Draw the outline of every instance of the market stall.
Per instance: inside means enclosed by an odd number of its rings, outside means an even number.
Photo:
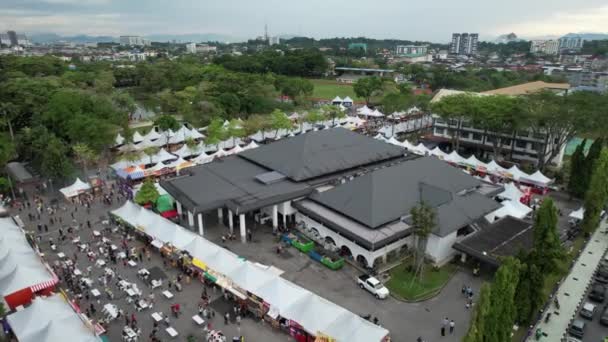
[[[60,189],[60,191],[66,198],[70,198],[78,196],[91,190],[91,186],[87,183],[84,182],[78,178],[77,178],[75,182],[71,185],[67,187]]]

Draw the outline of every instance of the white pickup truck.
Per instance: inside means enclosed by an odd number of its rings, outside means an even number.
[[[377,299],[386,299],[389,295],[389,290],[377,279],[369,275],[362,275],[356,280],[360,288],[365,289],[374,295]]]

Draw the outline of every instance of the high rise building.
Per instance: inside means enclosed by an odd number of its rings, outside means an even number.
[[[555,40],[533,40],[531,43],[530,53],[539,54],[554,55],[559,52],[559,41]]]
[[[401,56],[415,56],[426,55],[428,50],[428,46],[426,45],[397,45],[395,48],[395,54]]]
[[[578,50],[582,49],[584,41],[583,37],[579,36],[566,36],[559,38],[559,50]]]
[[[32,44],[31,43],[25,34],[19,34],[14,31],[8,31],[4,34],[0,34],[0,44],[8,46],[29,46]]]
[[[125,46],[149,46],[151,45],[151,41],[140,36],[120,36],[120,45]]]
[[[188,53],[190,53],[195,54],[197,51],[197,44],[195,43],[189,43],[187,44],[186,45],[186,49]]]
[[[450,54],[457,55],[464,55],[469,56],[477,54],[478,42],[478,33],[453,33],[451,42],[450,47]]]
[[[275,45],[279,45],[280,43],[280,37],[276,36],[270,36],[272,37],[268,37],[268,43],[270,46]]]

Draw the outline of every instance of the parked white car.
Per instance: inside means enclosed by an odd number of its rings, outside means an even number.
[[[365,289],[379,299],[384,299],[388,297],[390,293],[388,289],[376,278],[369,275],[361,275],[357,280],[360,288]]]

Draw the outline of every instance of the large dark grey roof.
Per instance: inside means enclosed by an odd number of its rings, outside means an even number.
[[[487,262],[495,266],[499,266],[499,257],[514,256],[521,250],[528,250],[532,248],[533,242],[533,234],[532,223],[519,219],[510,216],[506,216],[468,237],[462,241],[455,244],[453,248]]]
[[[6,170],[14,181],[18,183],[24,183],[29,182],[35,180],[35,177],[28,171],[23,163],[17,162],[11,162],[6,165]]]
[[[322,130],[299,135],[295,137],[284,139],[262,147],[242,152],[239,156],[272,170],[277,171],[296,181],[302,181],[376,162],[405,155],[403,149],[393,145],[355,133],[343,128],[334,128],[327,130]]]
[[[307,184],[294,182],[288,179],[279,180],[268,184],[264,184],[255,178],[256,176],[268,173],[267,169],[236,156],[229,156],[222,160],[215,161],[211,163],[187,169],[190,174],[161,182],[161,186],[188,208],[192,208],[196,211],[204,211],[226,206],[236,213],[244,212],[290,199],[307,195],[312,190]]]
[[[311,199],[349,217],[370,228],[376,228],[409,215],[411,208],[420,202],[421,198],[431,206],[438,208],[438,226],[435,234],[443,236],[477,219],[487,213],[499,207],[499,204],[475,192],[464,195],[458,194],[465,190],[473,189],[480,185],[480,181],[433,157],[423,157],[369,173],[328,191],[311,195]]]

